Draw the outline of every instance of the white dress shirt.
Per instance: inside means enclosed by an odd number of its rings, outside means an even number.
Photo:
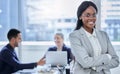
[[[94,54],[94,56],[99,56],[101,53],[101,47],[97,37],[95,32],[94,30],[92,34],[91,34],[85,30],[85,32],[87,36],[90,41],[91,44],[93,48]]]
[[[101,55],[101,49],[102,51],[100,44],[96,35],[95,31],[94,29],[92,34],[91,34],[84,29],[85,32],[93,48],[94,49],[90,49],[94,51],[94,57],[97,56]],[[95,70],[95,67],[92,68]]]

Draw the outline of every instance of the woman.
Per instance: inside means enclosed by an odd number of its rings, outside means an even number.
[[[73,56],[71,52],[71,49],[67,47],[64,43],[64,35],[61,33],[56,33],[54,37],[54,41],[56,45],[57,46],[51,47],[47,50],[50,51],[67,51],[67,56],[68,64],[73,60]]]
[[[75,30],[71,33],[69,37],[72,50],[73,55],[75,56],[75,59],[74,74],[110,74],[110,69],[118,66],[119,64],[119,59],[112,45],[111,44],[109,39],[106,33],[102,31],[100,31],[95,28],[97,26],[95,25],[96,19],[96,15],[98,11],[96,6],[93,2],[89,1],[85,1],[78,7],[77,16],[78,19],[77,24]]]
[[[54,36],[54,38],[55,46],[51,47],[49,47],[48,51],[67,51],[67,61],[69,65],[70,63],[74,58],[71,52],[71,49],[64,44],[64,35],[61,33],[56,33]],[[42,59],[43,61],[45,59],[45,55]]]

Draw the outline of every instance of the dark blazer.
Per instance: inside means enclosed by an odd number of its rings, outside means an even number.
[[[15,72],[19,70],[26,69],[30,69],[35,67],[38,65],[36,63],[22,64],[20,63],[19,59],[18,59],[16,54],[14,50],[15,49],[11,47],[10,44],[8,44],[1,50],[0,55],[0,74],[10,74]]]
[[[67,56],[68,64],[73,60],[73,56],[71,52],[71,49],[69,48],[65,45],[63,45],[62,50],[63,51],[67,51]],[[57,47],[55,46],[53,47],[51,47],[47,50],[50,51],[57,51]]]

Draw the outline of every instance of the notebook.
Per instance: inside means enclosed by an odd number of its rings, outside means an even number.
[[[55,65],[63,66],[67,65],[67,51],[48,51],[46,54],[46,64],[51,64],[51,66],[57,66]]]

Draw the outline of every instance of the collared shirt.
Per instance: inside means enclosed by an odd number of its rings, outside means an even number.
[[[91,44],[93,48],[94,54],[94,56],[99,56],[101,53],[101,48],[100,44],[96,35],[95,29],[94,29],[92,34],[91,34],[84,29],[85,32],[87,36],[90,41]]]
[[[57,51],[62,51],[62,49],[57,49]]]
[[[91,34],[88,32],[83,28],[91,44],[93,48],[94,53],[94,57],[97,56],[99,56],[101,53],[101,49],[102,51],[100,44],[96,35],[95,29],[94,29],[92,34]],[[96,71],[96,67],[92,67],[94,71],[95,69]]]

